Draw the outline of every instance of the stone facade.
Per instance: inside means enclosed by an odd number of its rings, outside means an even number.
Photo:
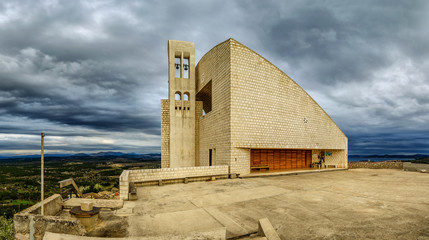
[[[169,100],[162,100],[161,105],[162,117],[161,121],[162,129],[161,160],[162,167],[173,167],[171,168],[182,167],[195,166],[196,159],[195,152],[196,139],[195,126],[195,112],[196,108],[195,103],[195,74],[190,74],[195,72],[195,52],[193,43],[173,40],[168,40],[168,58],[169,80]]]
[[[245,46],[233,39],[228,39],[213,48],[203,56],[193,71],[191,66],[190,75],[195,78],[195,87],[189,104],[195,112],[195,124],[190,128],[185,129],[163,120],[162,121],[162,167],[172,167],[173,156],[171,144],[176,144],[172,133],[183,132],[194,134],[195,142],[190,139],[186,143],[186,149],[195,149],[194,159],[178,160],[185,164],[175,164],[175,166],[188,166],[192,161],[194,166],[225,165],[229,166],[232,173],[245,174],[250,172],[250,165],[251,149],[289,149],[312,150],[312,162],[320,161],[322,155],[326,165],[335,165],[336,167],[347,168],[347,138],[331,118],[302,88],[283,72],[264,58]],[[169,100],[170,114],[174,113],[172,103],[174,98],[171,93],[172,65],[169,63],[170,89]],[[178,57],[182,51],[180,45],[176,50],[169,40],[169,53],[174,52]],[[166,118],[166,104],[164,99],[162,105],[162,119]],[[166,151],[168,144],[170,144],[170,152]]]
[[[169,168],[170,166],[170,154],[169,156],[170,148],[170,115],[169,104],[170,104],[169,100],[167,100],[163,99],[162,101],[161,99],[161,167],[164,168]]]

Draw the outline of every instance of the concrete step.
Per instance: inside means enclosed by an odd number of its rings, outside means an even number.
[[[244,228],[238,223],[228,216],[222,212],[215,208],[205,208],[206,211],[221,224],[226,227],[226,235],[227,239],[237,237],[250,234],[251,233],[255,231],[249,231]]]

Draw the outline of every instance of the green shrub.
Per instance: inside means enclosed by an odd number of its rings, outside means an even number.
[[[13,240],[14,238],[13,224],[13,220],[12,218],[8,219],[4,216],[0,216],[0,239],[5,240]]]
[[[416,159],[411,161],[411,163],[427,164],[429,164],[429,158],[422,158],[420,159]]]
[[[94,185],[94,190],[97,192],[99,192],[103,190],[103,188],[101,184],[98,183]]]
[[[79,190],[80,190],[82,194],[85,193],[86,193],[90,192],[91,188],[91,186],[79,186]]]

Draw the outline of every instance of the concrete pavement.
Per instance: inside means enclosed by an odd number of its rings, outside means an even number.
[[[162,234],[183,235],[195,231],[207,231],[225,226],[228,238],[252,234],[258,231],[258,220],[267,217],[282,239],[357,239],[367,238],[378,239],[429,239],[429,174],[381,169],[353,169],[353,170],[282,176],[265,178],[235,179],[146,187],[138,188],[138,200],[129,206],[129,233],[131,237],[144,236],[158,236]]]

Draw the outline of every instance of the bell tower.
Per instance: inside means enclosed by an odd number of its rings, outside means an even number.
[[[168,40],[168,77],[169,89],[168,100],[162,100],[161,105],[161,110],[162,114],[161,118],[161,163],[162,167],[182,167],[195,166],[196,153],[195,148],[195,118],[195,97],[196,93],[195,70],[195,50],[194,43],[174,40]]]

